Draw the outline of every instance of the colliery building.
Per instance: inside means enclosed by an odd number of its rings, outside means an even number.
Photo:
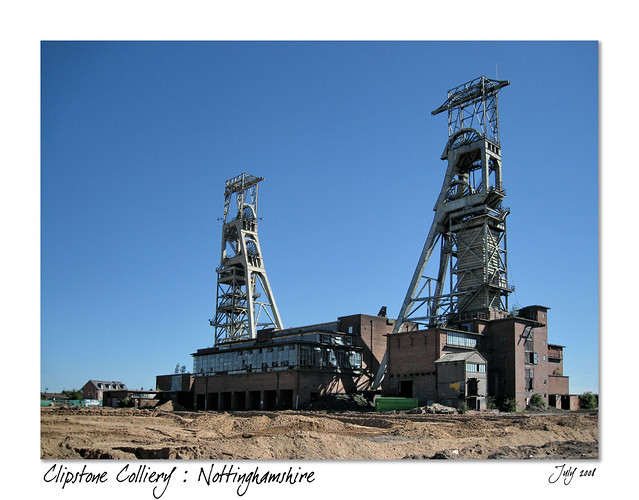
[[[258,234],[257,202],[259,178],[244,173],[226,181],[220,264],[217,268],[216,313],[210,323],[215,329],[214,346],[193,352],[194,368],[193,377],[159,376],[157,385],[165,396],[202,410],[248,410],[297,409],[327,394],[358,393],[373,397],[377,394],[417,398],[423,404],[434,402],[480,410],[487,407],[489,401],[515,400],[519,409],[524,409],[533,394],[539,394],[549,406],[570,409],[569,380],[563,373],[563,346],[548,343],[548,307],[533,305],[516,310],[507,303],[514,288],[508,281],[506,241],[506,219],[511,210],[503,204],[502,162],[499,136],[497,94],[510,83],[481,77],[449,90],[445,102],[431,114],[448,113],[448,138],[440,159],[448,162],[442,187],[435,204],[432,223],[397,319],[386,318],[386,306],[376,316],[361,314],[339,317],[335,322],[285,329],[266,272]],[[438,252],[434,276],[429,278],[427,265]]]
[[[549,406],[570,410],[568,377],[563,375],[563,347],[548,343],[547,323],[548,307],[530,306],[502,318],[467,321],[461,328],[420,328],[415,324],[406,324],[402,332],[392,333],[397,320],[379,316],[360,314],[341,317],[333,322],[278,331],[274,330],[258,331],[256,339],[226,343],[194,352],[194,380],[189,390],[196,410],[259,410],[298,409],[328,394],[361,393],[372,398],[376,394],[416,398],[423,404],[435,402],[459,408],[465,403],[469,409],[486,409],[488,395],[499,401],[506,398],[515,399],[522,410],[534,393],[542,395]],[[387,358],[386,374],[380,388],[373,388],[374,380],[386,352]]]
[[[255,338],[224,343],[193,352],[195,378],[193,386],[196,408],[218,410],[297,409],[328,394],[345,393],[362,393],[373,395],[372,384],[386,348],[386,336],[392,329],[394,322],[383,316],[358,314],[339,318],[333,322],[281,330],[269,329],[258,331]]]
[[[387,351],[388,367],[383,388],[385,394],[408,397],[416,397],[425,402],[436,401],[449,406],[460,407],[464,402],[470,409],[486,409],[488,395],[500,402],[506,398],[515,399],[519,408],[523,410],[533,394],[540,394],[549,406],[569,409],[569,380],[563,373],[563,347],[548,343],[547,319],[548,308],[541,306],[530,306],[500,318],[484,319],[478,318],[453,328],[433,327],[402,333],[391,333],[388,337]],[[458,367],[453,373],[451,365]]]

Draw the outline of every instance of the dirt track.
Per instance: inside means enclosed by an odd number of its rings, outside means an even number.
[[[41,459],[113,458],[118,459],[292,459],[422,459],[427,458],[494,459],[596,459],[598,455],[598,414],[592,413],[470,415],[385,414],[371,412],[234,412],[228,413],[97,408],[42,408],[41,413]]]

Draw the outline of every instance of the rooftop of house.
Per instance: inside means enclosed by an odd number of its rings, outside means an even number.
[[[111,381],[93,380],[89,380],[86,384],[93,384],[97,389],[104,390],[127,390],[126,385],[120,381]]]

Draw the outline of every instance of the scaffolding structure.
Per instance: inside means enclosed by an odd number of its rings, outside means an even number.
[[[217,270],[217,294],[215,319],[208,320],[215,329],[215,344],[254,338],[259,329],[271,328],[282,329],[282,323],[265,270],[257,232],[257,223],[258,183],[264,179],[244,173],[226,181],[222,234],[221,261]]]

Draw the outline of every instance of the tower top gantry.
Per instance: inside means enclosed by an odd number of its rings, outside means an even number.
[[[502,88],[510,84],[507,80],[498,81],[482,76],[448,90],[446,101],[431,113],[433,116],[448,110],[448,133],[450,137],[458,131],[469,128],[477,130],[484,137],[499,145],[497,93]]]

